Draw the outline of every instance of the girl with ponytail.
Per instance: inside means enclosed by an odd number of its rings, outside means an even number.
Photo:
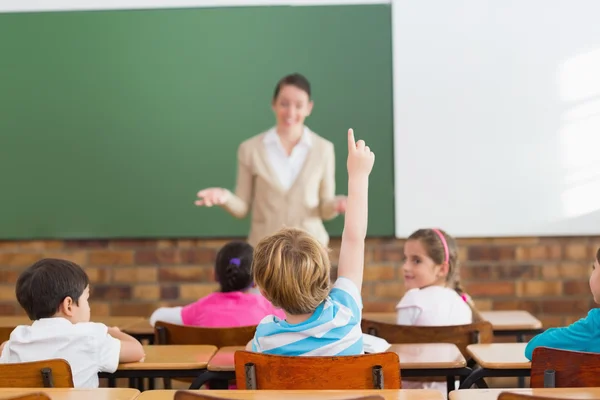
[[[245,242],[230,242],[220,249],[217,255],[215,265],[215,277],[220,286],[220,290],[183,307],[165,307],[157,309],[149,319],[153,327],[156,321],[162,321],[175,324],[205,327],[233,327],[257,325],[266,315],[274,315],[285,318],[283,311],[275,308],[271,303],[258,293],[253,293],[252,269],[253,247]]]
[[[470,324],[473,318],[468,295],[464,292],[460,284],[457,246],[454,239],[442,230],[438,229],[420,229],[410,235],[404,247],[404,260],[402,269],[404,277],[404,283],[407,291],[397,307],[397,323],[402,325],[439,326]]]
[[[473,315],[468,295],[463,291],[459,281],[459,273],[458,254],[456,244],[453,238],[440,229],[420,229],[410,235],[404,246],[404,260],[402,268],[406,293],[397,306],[397,323],[401,325],[424,326],[440,326],[463,325],[472,323]],[[447,389],[445,382],[403,381],[402,388],[438,389],[445,394]]]

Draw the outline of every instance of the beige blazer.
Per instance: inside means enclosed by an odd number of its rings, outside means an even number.
[[[322,222],[333,218],[337,215],[335,209],[335,160],[333,144],[309,130],[312,142],[302,168],[290,189],[286,191],[281,185],[269,162],[264,141],[265,132],[244,141],[238,148],[238,161],[237,180],[235,192],[223,206],[229,213],[238,218],[243,218],[251,211],[251,229],[247,240],[251,245],[256,246],[261,239],[285,227],[301,228],[310,233],[325,246],[329,243],[329,236]]]

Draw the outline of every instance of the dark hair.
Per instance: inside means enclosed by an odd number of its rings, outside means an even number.
[[[597,251],[596,255],[596,259],[599,264],[600,262],[600,247]]]
[[[216,277],[221,287],[221,292],[226,292],[241,291],[250,287],[252,283],[252,273],[251,269],[253,254],[253,247],[245,242],[230,242],[220,249],[217,255],[215,266]]]
[[[437,264],[444,264],[446,257],[444,245],[440,237],[434,229],[419,229],[410,235],[408,240],[419,240],[423,245],[428,256]],[[458,254],[456,243],[454,239],[443,230],[437,229],[443,236],[446,242],[448,249],[448,274],[446,278],[446,282],[452,285],[459,295],[465,294],[460,282]]]
[[[26,312],[31,320],[53,317],[58,311],[61,303],[69,296],[77,306],[80,297],[89,283],[88,276],[80,266],[72,262],[65,260],[48,258],[40,260],[25,270],[19,277],[16,284],[16,296],[19,303]]]
[[[294,73],[284,77],[278,82],[274,91],[273,100],[276,100],[282,88],[283,87],[289,85],[294,86],[302,90],[308,94],[309,100],[311,97],[311,86],[307,78],[302,75],[298,73]]]

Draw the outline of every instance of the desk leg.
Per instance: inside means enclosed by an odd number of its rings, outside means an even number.
[[[190,390],[199,389],[201,386],[210,381],[211,383],[211,390],[213,387],[213,383],[216,381],[226,382],[224,388],[224,389],[228,389],[228,385],[229,380],[235,379],[235,371],[219,371],[221,372],[213,371],[202,371],[189,387]],[[214,388],[217,389],[223,384],[219,385],[217,382],[217,387]]]
[[[520,388],[524,388],[525,386],[525,378],[523,377],[518,377],[518,387]],[[522,343],[524,342],[524,333],[521,332],[517,334],[517,342]]]
[[[456,377],[452,376],[447,376],[447,396],[449,396],[450,392],[454,390],[455,390],[455,383]]]
[[[471,372],[472,373],[461,382],[459,389],[470,389],[475,383],[478,388],[488,388],[487,384],[484,380],[486,370],[478,366]]]

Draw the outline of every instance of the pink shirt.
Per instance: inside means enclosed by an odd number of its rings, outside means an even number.
[[[265,317],[269,315],[274,315],[285,320],[285,315],[283,311],[274,307],[266,298],[259,294],[238,292],[219,292],[211,294],[197,301],[182,308],[181,313],[182,322],[185,325],[214,328],[225,327],[253,326],[258,324]]]

